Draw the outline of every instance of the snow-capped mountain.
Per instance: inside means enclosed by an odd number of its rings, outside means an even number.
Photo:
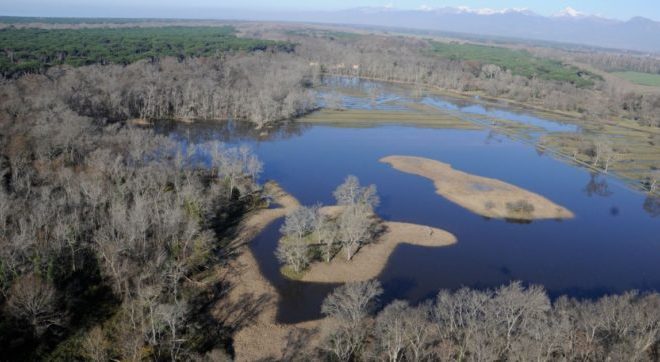
[[[221,15],[226,18],[257,20],[280,20],[361,25],[430,30],[459,33],[549,41],[660,53],[660,22],[639,17],[624,21],[609,19],[595,15],[583,13],[571,7],[551,16],[542,16],[527,9],[515,8],[501,9],[457,7],[434,7],[426,6],[416,9],[400,9],[390,6],[384,7],[366,7],[334,11],[307,11],[275,12],[271,11],[234,13],[227,11]]]
[[[566,7],[566,8],[559,12],[553,15],[556,17],[562,17],[581,18],[588,17],[589,15],[585,13],[578,11],[571,7]]]
[[[624,21],[609,19],[600,16],[584,13],[569,7],[552,16],[543,16],[526,9],[514,8],[504,9],[453,7],[432,8],[428,7],[412,10],[397,9],[390,7],[382,8],[363,8],[338,11],[320,12],[301,16],[296,20],[331,22],[347,24],[370,25],[433,30],[461,33],[561,42],[660,53],[660,22],[640,17]]]

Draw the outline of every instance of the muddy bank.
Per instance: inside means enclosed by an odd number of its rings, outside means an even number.
[[[279,300],[278,292],[261,273],[257,262],[247,244],[268,225],[299,207],[298,201],[273,182],[265,185],[265,191],[279,207],[268,209],[261,209],[249,214],[240,223],[236,238],[229,243],[238,251],[238,257],[230,262],[225,271],[225,279],[231,286],[225,297],[214,307],[214,316],[223,323],[235,324],[236,330],[233,337],[233,345],[236,361],[251,361],[265,359],[282,359],[289,334],[303,330],[315,330],[320,324],[320,320],[288,325],[277,323],[276,316]]]
[[[475,213],[486,217],[493,218],[523,220],[552,219],[568,219],[574,217],[571,211],[553,202],[542,196],[496,179],[488,178],[470,174],[453,169],[451,165],[430,159],[406,156],[389,156],[379,160],[400,171],[424,177],[433,181],[438,194],[459,205]]]

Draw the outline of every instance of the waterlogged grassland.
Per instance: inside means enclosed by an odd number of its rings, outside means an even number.
[[[608,162],[608,172],[617,176],[635,189],[648,190],[652,181],[660,167],[660,129],[641,125],[634,121],[623,119],[603,119],[596,121],[589,121],[565,114],[551,112],[535,111],[531,113],[535,117],[579,126],[576,131],[549,131],[538,126],[492,115],[467,114],[456,110],[444,110],[404,97],[392,101],[406,111],[350,109],[342,110],[325,109],[303,117],[302,122],[328,124],[339,127],[373,127],[380,124],[396,124],[435,128],[447,128],[472,130],[481,129],[490,129],[494,132],[529,144],[560,159],[591,169],[596,172],[604,172],[604,166],[602,157],[596,166],[593,152],[596,142],[605,142],[607,148],[611,148],[614,154]],[[361,98],[368,103],[370,98],[363,89],[356,87],[343,87],[335,90],[340,94]],[[482,98],[479,102],[469,97],[455,97],[461,100],[486,104],[492,103]],[[527,109],[512,106],[513,111],[519,110],[525,113],[532,112]],[[402,87],[403,92],[413,92],[414,88]]]
[[[219,27],[190,27],[169,26],[149,28],[108,28],[86,29],[36,29],[30,28],[22,29],[10,28],[0,29],[0,47],[3,51],[0,55],[0,73],[6,76],[18,73],[37,72],[54,65],[64,64],[79,66],[97,63],[104,64],[110,63],[127,64],[143,59],[150,59],[168,56],[179,57],[204,56],[214,56],[229,51],[253,51],[271,48],[287,51],[293,50],[293,45],[289,43],[236,37],[234,28],[229,26]]]
[[[551,133],[543,136],[541,142],[542,147],[558,152],[570,160],[586,167],[592,168],[596,171],[602,171],[602,162],[599,166],[594,164],[594,155],[585,150],[593,149],[597,143],[605,144],[610,152],[604,157],[611,157],[608,172],[617,175],[633,187],[644,190],[648,189],[650,180],[660,167],[660,129],[649,127],[643,127],[632,121],[620,119],[616,123],[598,124],[583,124],[583,131],[578,135],[567,135],[563,133]]]
[[[546,80],[551,80],[563,82],[569,82],[581,87],[589,87],[594,84],[594,80],[601,77],[573,66],[566,65],[559,61],[551,59],[535,57],[526,51],[520,50],[515,50],[499,47],[468,44],[444,43],[433,42],[431,51],[440,56],[454,60],[467,61],[474,61],[483,64],[494,64],[505,70],[510,70],[512,74],[530,78],[537,77]]]
[[[643,73],[641,72],[628,71],[624,72],[617,72],[611,73],[616,76],[627,80],[633,83],[640,85],[656,87],[660,87],[660,74]]]
[[[475,130],[480,128],[478,125],[451,115],[443,114],[439,112],[433,113],[428,113],[412,111],[391,111],[369,110],[334,110],[324,109],[301,118],[299,122],[330,124],[339,126],[358,127],[370,127],[381,124],[405,124],[436,128],[444,128],[467,129]]]

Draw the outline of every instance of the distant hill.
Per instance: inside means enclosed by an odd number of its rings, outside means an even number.
[[[570,8],[563,11],[554,16],[542,16],[525,9],[510,9],[500,10],[457,8],[448,8],[409,10],[382,7],[378,8],[358,8],[334,11],[296,12],[275,12],[261,13],[238,11],[224,12],[222,16],[258,20],[285,20],[380,26],[434,30],[461,33],[551,41],[648,52],[660,53],[660,23],[643,17],[636,17],[626,21],[616,20],[582,14]]]

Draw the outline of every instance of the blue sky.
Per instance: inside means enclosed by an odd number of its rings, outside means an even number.
[[[136,17],[163,16],[180,13],[182,17],[190,17],[203,10],[217,10],[225,8],[240,9],[279,10],[324,10],[343,9],[364,6],[392,6],[396,8],[414,9],[424,7],[466,6],[473,8],[526,8],[543,15],[551,15],[567,7],[573,8],[584,13],[626,20],[639,15],[660,21],[660,0],[492,0],[488,1],[484,0],[280,0],[276,1],[254,0],[229,1],[225,0],[165,0],[0,0],[0,15],[64,16],[119,16]]]

